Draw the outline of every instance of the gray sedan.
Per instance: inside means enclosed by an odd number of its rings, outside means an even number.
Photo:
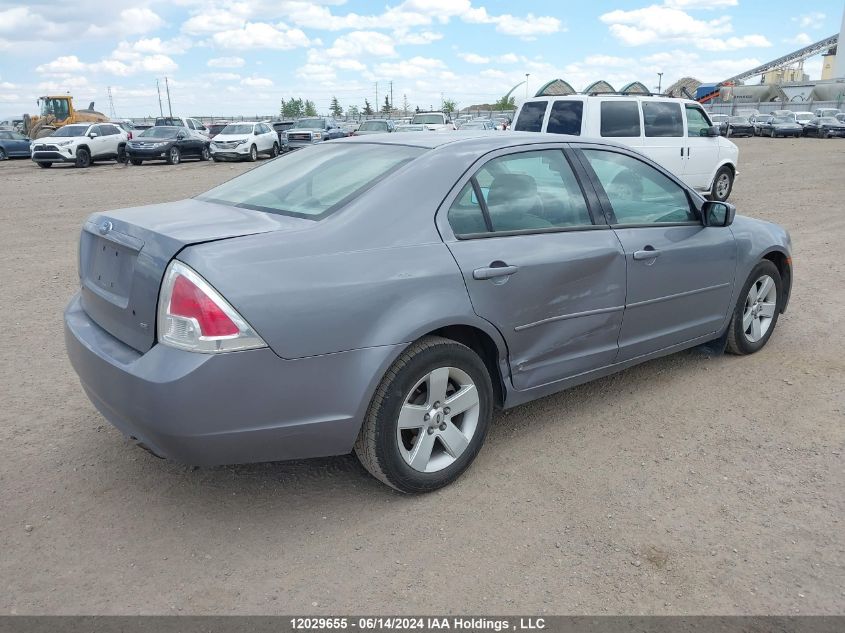
[[[428,492],[454,481],[478,455],[496,408],[509,408],[652,359],[706,343],[742,356],[765,346],[789,300],[792,277],[790,236],[778,225],[736,215],[732,204],[705,200],[657,164],[623,146],[576,137],[522,133],[456,133],[350,138],[317,145],[270,162],[190,200],[91,215],[82,229],[79,255],[81,287],[64,312],[67,352],[87,394],[98,410],[135,443],[160,456],[202,466],[355,453],[374,476],[403,492]]]

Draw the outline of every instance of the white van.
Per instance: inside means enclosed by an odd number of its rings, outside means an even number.
[[[737,173],[738,149],[734,143],[721,137],[701,105],[695,101],[665,97],[604,94],[606,95],[575,95],[532,98],[523,103],[516,114],[513,130],[564,134],[594,138],[604,138],[627,145],[652,159],[676,175],[694,189],[717,200],[724,201],[730,194]]]

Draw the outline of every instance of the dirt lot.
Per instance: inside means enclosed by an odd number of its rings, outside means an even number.
[[[793,302],[766,349],[750,358],[713,357],[698,349],[656,361],[497,416],[492,434],[475,465],[456,485],[424,497],[401,496],[369,477],[352,457],[202,470],[162,462],[131,446],[89,405],[64,355],[61,313],[76,287],[76,246],[79,227],[89,212],[186,198],[250,168],[246,165],[199,163],[165,166],[40,169],[28,161],[0,162],[0,322],[9,330],[0,354],[0,613],[526,613],[845,613],[845,472],[842,465],[845,435],[845,270],[841,253],[845,239],[845,141],[741,139],[741,172],[733,198],[741,212],[781,223],[791,231],[796,251]]]

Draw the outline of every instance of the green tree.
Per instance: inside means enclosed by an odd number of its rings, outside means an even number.
[[[284,117],[296,119],[304,115],[304,105],[302,99],[296,98],[292,98],[287,101],[284,104],[282,113]]]
[[[338,99],[334,95],[331,101],[330,110],[333,116],[338,118],[343,115],[343,109],[339,103]]]
[[[444,98],[441,106],[441,110],[446,113],[450,114],[457,110],[457,102],[453,100],[448,98]]]
[[[285,115],[285,111],[286,103],[284,99],[281,99],[280,108],[280,116],[284,117]]]
[[[511,97],[504,96],[495,102],[493,106],[493,110],[499,111],[512,110],[516,110],[515,97],[511,96]]]
[[[304,115],[308,117],[314,117],[318,115],[318,112],[315,105],[313,101],[305,100],[304,105]]]
[[[381,109],[381,113],[385,115],[390,115],[392,109],[391,104],[389,98],[386,94],[384,103]]]
[[[374,112],[368,100],[366,99],[365,99],[363,111],[363,114],[368,116],[373,114]]]
[[[359,116],[360,112],[358,106],[352,105],[347,108],[347,115],[352,118],[357,119]]]

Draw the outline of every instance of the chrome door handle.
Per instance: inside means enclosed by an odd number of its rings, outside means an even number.
[[[477,280],[484,280],[513,275],[518,271],[518,267],[505,265],[495,266],[491,265],[490,267],[486,267],[475,269],[473,272],[473,278]]]
[[[653,247],[648,246],[644,248],[646,249],[635,251],[633,254],[633,260],[649,260],[657,258],[660,254],[660,251],[653,248]]]

